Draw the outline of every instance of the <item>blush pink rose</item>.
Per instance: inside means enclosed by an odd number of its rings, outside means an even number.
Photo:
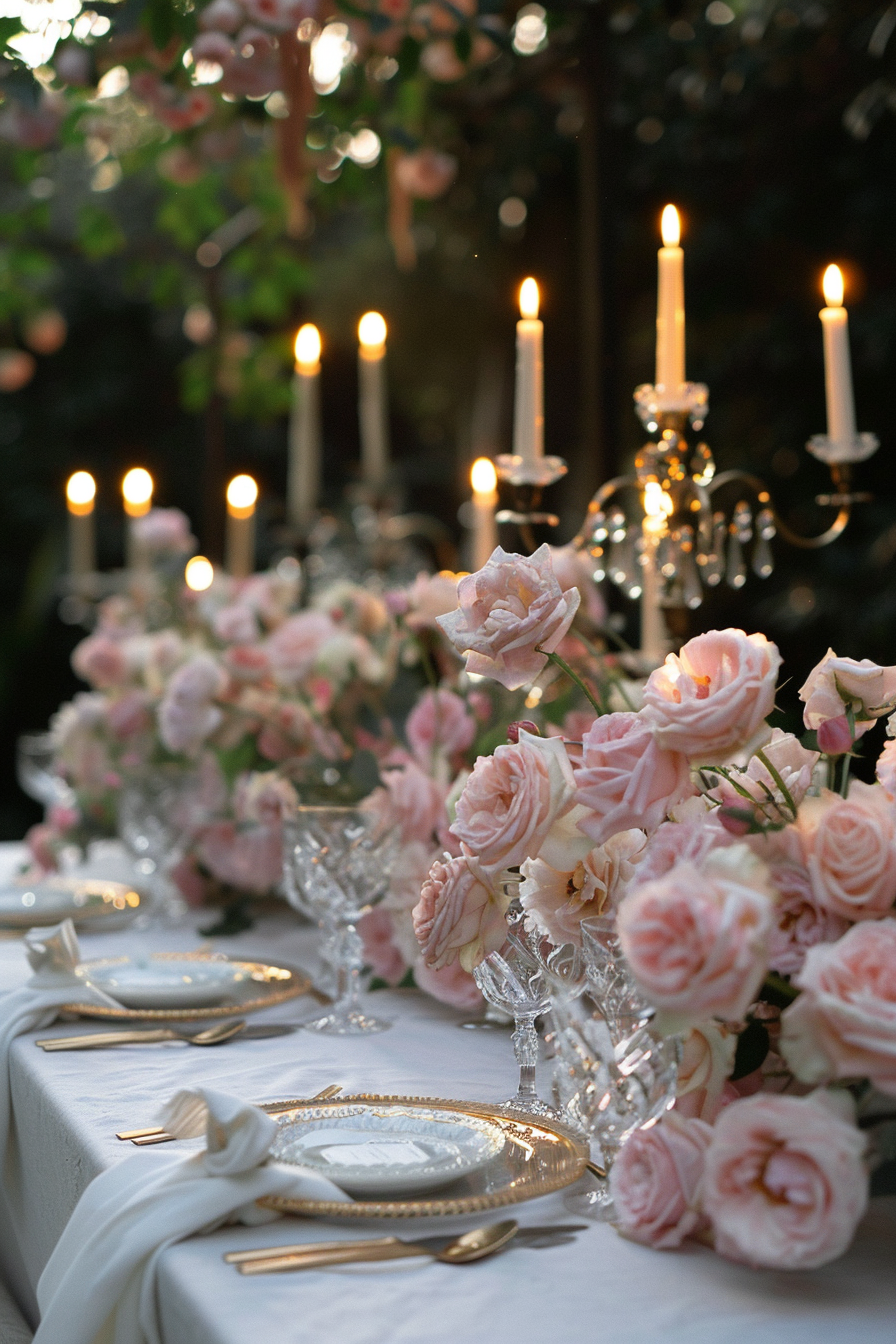
[[[818,730],[825,721],[837,719],[844,715],[844,710],[852,709],[855,719],[856,736],[860,736],[872,726],[873,721],[891,713],[896,705],[896,666],[882,667],[867,659],[859,661],[839,657],[830,649],[812,671],[799,692],[800,699],[804,702],[804,723],[808,729]]]
[[[802,968],[808,950],[817,944],[833,942],[841,937],[850,925],[845,919],[823,908],[817,900],[810,875],[804,865],[784,860],[770,865],[770,882],[776,894],[776,923],[771,935],[769,946],[769,966],[782,975],[793,975]]]
[[[416,842],[431,845],[434,837],[447,821],[446,801],[447,787],[425,774],[414,761],[407,762],[380,770],[384,786],[371,795],[371,806],[382,809],[384,824],[399,827],[404,845]]]
[[[708,632],[687,642],[677,654],[668,655],[663,666],[652,673],[644,690],[645,714],[655,727],[659,746],[701,762],[720,761],[753,738],[773,709],[777,674],[782,661],[777,647],[761,634],[747,635],[739,629]]]
[[[222,711],[212,703],[214,697],[223,693],[225,678],[222,670],[210,654],[199,654],[177,670],[172,677],[157,712],[160,735],[164,745],[172,752],[195,753],[222,721]]]
[[[450,571],[443,571],[433,575],[420,573],[406,594],[406,624],[411,630],[418,631],[428,628],[436,629],[437,618],[454,612],[458,599],[458,576]]]
[[[725,776],[718,776],[718,783],[707,795],[720,803],[721,821],[729,830],[736,830],[732,823],[742,819],[745,828],[792,821],[796,818],[794,810],[808,792],[819,753],[803,748],[795,736],[776,728],[772,733],[770,740],[751,757],[745,769],[730,768]],[[704,774],[711,777],[713,771],[707,770]]]
[[[271,666],[279,681],[289,685],[298,683],[313,666],[325,645],[341,632],[328,615],[321,611],[309,610],[298,613],[284,621],[270,637],[267,646]]]
[[[249,606],[238,603],[232,603],[218,610],[214,617],[213,626],[215,634],[224,644],[251,645],[258,639],[259,629],[255,614]]]
[[[472,745],[476,732],[476,720],[469,714],[462,698],[448,689],[428,689],[422,693],[406,722],[407,739],[415,756],[425,766],[431,765],[435,754],[439,753],[450,759],[464,752]]]
[[[109,702],[106,711],[106,719],[110,730],[114,736],[123,741],[148,730],[152,722],[148,707],[148,698],[144,692],[137,690],[131,690]]]
[[[414,966],[414,977],[419,989],[439,1001],[459,1010],[467,1012],[480,1012],[484,1005],[484,999],[472,975],[465,970],[458,961],[437,970],[429,966],[421,959]]]
[[[847,715],[843,714],[837,717],[823,720],[815,731],[819,750],[826,755],[843,755],[851,750],[855,737],[861,735],[857,729],[855,735],[850,725]]]
[[[699,867],[712,851],[736,843],[734,836],[722,825],[717,810],[709,811],[701,797],[687,800],[674,810],[677,820],[664,821],[648,839],[645,849],[632,877],[631,887],[665,876],[680,862],[686,862]]]
[[[843,1077],[867,1077],[883,1092],[896,1097],[896,921],[889,919],[855,925],[836,942],[810,948],[795,982],[803,992],[782,1014],[781,1052],[797,1078],[808,1083]]]
[[[643,831],[632,829],[611,837],[604,846],[594,848],[570,871],[558,870],[540,858],[529,859],[520,867],[524,880],[520,887],[520,901],[527,914],[527,921],[542,933],[557,947],[569,942],[581,947],[581,923],[584,919],[612,913],[636,871],[635,865],[644,845]]]
[[[550,549],[545,543],[529,557],[509,554],[498,546],[483,569],[460,580],[457,586],[458,609],[436,620],[460,655],[466,655],[468,671],[500,682],[512,691],[536,679],[547,663],[546,653],[553,652],[569,629],[581,599],[577,588],[562,591],[551,566]]]
[[[462,968],[469,973],[489,954],[499,949],[505,940],[507,931],[505,916],[509,901],[490,873],[482,867],[474,856],[464,853],[459,857],[435,861],[422,887],[419,901],[413,912],[414,928],[426,964],[436,970],[459,961]]]
[[[101,633],[90,636],[79,643],[73,652],[71,660],[72,666],[77,675],[94,687],[103,690],[119,686],[127,680],[129,668],[124,650],[118,642]]]
[[[890,740],[884,745],[875,767],[876,778],[884,790],[890,795],[891,799],[896,799],[896,741]]]
[[[656,1248],[674,1248],[699,1229],[703,1220],[698,1202],[706,1155],[712,1136],[710,1125],[698,1119],[689,1119],[671,1112],[650,1128],[638,1130],[624,1143],[610,1171],[609,1186],[613,1201],[616,1225],[627,1237]]]
[[[283,868],[281,828],[260,825],[238,826],[231,822],[219,822],[207,827],[199,834],[195,852],[203,865],[220,883],[259,895],[268,893],[279,884]]]
[[[365,913],[358,922],[357,928],[363,943],[363,955],[366,964],[370,966],[375,975],[390,985],[397,985],[403,978],[408,968],[404,958],[393,940],[393,913],[378,905]]]
[[[192,536],[188,516],[176,508],[153,508],[147,514],[132,521],[131,526],[137,545],[153,555],[179,555],[193,552],[196,545],[196,539]]]
[[[896,899],[896,811],[887,792],[879,786],[853,781],[847,799],[825,789],[819,798],[807,798],[800,810],[797,823],[806,856],[806,863],[818,903],[829,912],[853,921],[880,918],[891,910]]]
[[[536,737],[522,731],[517,745],[500,745],[492,756],[478,758],[457,802],[455,820],[450,830],[488,870],[494,871],[518,865],[525,859],[537,855],[554,824],[570,806],[575,788],[572,769],[561,740]]]
[[[703,1206],[713,1225],[716,1251],[727,1258],[758,1267],[781,1269],[811,1269],[830,1263],[847,1249],[868,1202],[868,1178],[863,1161],[866,1138],[834,1109],[835,1102],[813,1096],[803,1098],[762,1093],[735,1102],[723,1110],[713,1129],[704,1171]]]
[[[651,833],[659,826],[673,806],[694,792],[686,757],[680,753],[663,749],[657,742],[649,722],[642,713],[616,712],[597,718],[583,738],[583,763],[575,770],[576,802],[588,810],[588,815],[579,820],[579,828],[599,846],[616,832],[636,827]]]
[[[699,869],[688,863],[678,864],[667,876],[638,886],[622,900],[617,917],[620,942],[630,969],[649,1001],[658,1009],[667,1031],[678,1031],[714,1016],[730,1022],[741,1019],[763,983],[767,962],[768,941],[774,921],[774,907],[765,884],[767,869],[743,844],[713,852]]]

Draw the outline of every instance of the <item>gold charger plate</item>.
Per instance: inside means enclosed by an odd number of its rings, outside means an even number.
[[[293,968],[203,952],[190,953],[152,953],[149,960],[187,960],[227,962],[248,973],[250,980],[258,986],[256,994],[214,1006],[159,1009],[112,1007],[88,1003],[65,1004],[60,1011],[77,1014],[83,1017],[128,1021],[178,1022],[231,1018],[274,1006],[312,991],[312,981],[304,971]],[[130,959],[126,956],[94,959],[80,964],[87,969],[120,965]]]
[[[18,882],[6,884],[0,894],[0,929],[26,931],[33,927],[48,927],[70,917],[78,927],[89,922],[108,921],[119,926],[139,914],[141,896],[127,884],[112,880],[56,876],[44,878],[33,884]]]
[[[448,1111],[487,1119],[501,1129],[505,1140],[503,1149],[488,1165],[432,1195],[420,1194],[390,1200],[320,1201],[271,1196],[258,1201],[262,1206],[292,1215],[349,1218],[393,1218],[451,1216],[483,1212],[553,1193],[574,1183],[584,1172],[590,1155],[586,1141],[560,1122],[514,1114],[492,1104],[419,1097],[360,1094],[324,1102],[304,1101],[276,1115],[279,1124],[302,1118],[325,1118],[362,1105],[381,1111],[426,1107],[435,1113]]]

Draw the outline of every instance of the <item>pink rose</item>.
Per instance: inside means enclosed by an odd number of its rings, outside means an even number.
[[[698,1203],[706,1155],[713,1133],[711,1126],[698,1119],[687,1119],[672,1112],[667,1114],[654,1126],[636,1131],[623,1145],[610,1171],[609,1186],[613,1201],[616,1225],[628,1237],[655,1248],[675,1248],[699,1228],[703,1220]]]
[[[260,645],[254,644],[236,645],[229,647],[223,654],[223,662],[230,675],[238,682],[257,682],[263,680],[270,671],[270,661],[267,651]]]
[[[843,714],[837,717],[823,720],[819,725],[816,734],[819,750],[826,755],[843,755],[851,750],[855,737],[861,735],[857,728],[855,735],[850,725],[847,715]]]
[[[220,31],[228,33],[234,33],[244,21],[245,15],[242,7],[237,0],[212,0],[211,4],[201,10],[198,16],[199,29]]]
[[[149,730],[152,722],[148,707],[148,698],[144,692],[137,690],[127,692],[108,703],[106,711],[106,719],[110,730],[114,736],[123,741]]]
[[[199,834],[196,846],[197,857],[220,883],[259,895],[268,893],[279,884],[283,869],[281,828],[261,825],[238,826],[231,822],[219,822],[207,827]]]
[[[457,589],[459,609],[436,620],[460,655],[467,655],[467,671],[495,679],[512,691],[536,679],[547,663],[546,653],[554,651],[570,627],[581,598],[575,587],[563,592],[552,570],[549,546],[543,545],[530,558],[508,553],[498,546],[483,569],[460,580]]]
[[[712,1123],[722,1107],[727,1080],[733,1070],[738,1036],[723,1024],[707,1021],[692,1028],[684,1040],[677,1075],[675,1112]]]
[[[745,769],[729,767],[726,774],[717,776],[718,781],[706,795],[720,803],[720,822],[729,830],[738,833],[738,824],[742,822],[741,833],[754,827],[775,826],[795,820],[795,809],[803,799],[811,784],[813,771],[820,754],[804,749],[795,736],[775,728],[769,741],[752,755]],[[714,777],[711,767],[701,774],[711,782]]]
[[[267,646],[272,668],[280,681],[289,685],[298,683],[313,666],[324,646],[339,634],[338,628],[327,614],[315,610],[307,610],[299,613],[284,621],[270,638]]]
[[[896,799],[896,741],[891,740],[885,743],[875,767],[876,778],[884,790],[890,795],[891,799]]]
[[[703,1206],[713,1225],[716,1251],[725,1257],[757,1267],[780,1269],[812,1269],[833,1261],[847,1249],[868,1201],[868,1177],[862,1160],[866,1140],[857,1128],[833,1110],[835,1102],[813,1096],[802,1098],[761,1093],[728,1105],[715,1123],[704,1169]]]
[[[760,634],[746,635],[742,630],[728,629],[708,632],[687,642],[677,655],[668,655],[663,666],[651,674],[644,692],[645,714],[655,726],[659,745],[702,762],[721,760],[755,736],[774,706],[775,685],[781,657],[776,646]]]
[[[582,600],[582,612],[593,625],[601,626],[607,618],[607,609],[599,586],[593,578],[595,565],[587,550],[582,550],[570,545],[559,547],[551,547],[552,568],[562,589],[577,587]]]
[[[777,896],[776,907],[776,924],[771,935],[769,947],[769,966],[782,975],[792,975],[801,970],[808,950],[817,944],[832,942],[840,938],[849,926],[846,920],[824,908],[818,902],[809,873],[804,865],[784,860],[770,865],[770,881]]]
[[[437,753],[450,759],[466,751],[473,742],[476,732],[476,723],[460,696],[447,689],[427,690],[422,693],[406,722],[407,739],[415,756],[425,766],[431,766]]]
[[[678,752],[664,749],[657,743],[649,722],[642,713],[617,712],[597,718],[583,739],[583,764],[575,771],[576,801],[590,811],[579,823],[580,829],[597,844],[601,844],[617,831],[638,827],[649,832],[657,828],[672,807],[694,792],[686,757]]]
[[[214,616],[213,626],[216,637],[225,644],[251,645],[258,639],[259,631],[254,612],[248,606],[238,603],[233,603],[219,609]]]
[[[433,575],[420,573],[406,594],[408,610],[405,624],[414,631],[436,627],[437,618],[454,612],[458,599],[458,576],[447,570]]]
[[[232,805],[236,819],[241,822],[255,822],[274,828],[279,827],[283,816],[294,811],[299,801],[294,786],[275,771],[258,771],[244,773],[238,779],[234,788]]]
[[[765,885],[766,868],[743,844],[713,852],[699,869],[689,863],[678,864],[667,876],[638,886],[623,899],[617,917],[621,946],[632,973],[650,1002],[660,1011],[666,1031],[677,1031],[713,1016],[728,1021],[740,1020],[764,981],[768,942],[774,919],[774,907]]]
[[[481,1011],[484,1004],[483,997],[472,975],[465,970],[458,961],[437,970],[429,966],[421,959],[414,965],[414,977],[419,989],[439,1001],[459,1010],[473,1013]]]
[[[562,727],[552,724],[546,724],[546,735],[551,736],[561,736],[569,743],[582,742],[586,734],[593,726],[597,717],[593,710],[571,710],[564,717]]]
[[[163,744],[172,752],[194,753],[221,723],[223,714],[211,701],[223,692],[225,680],[222,670],[210,654],[198,654],[174,673],[157,711],[159,731]]]
[[[131,525],[135,539],[140,547],[152,555],[181,555],[193,551],[197,540],[191,535],[189,518],[178,508],[153,508],[144,516],[133,520]]]
[[[419,902],[413,911],[414,928],[426,964],[437,970],[458,960],[463,969],[470,973],[489,953],[499,950],[506,938],[507,930],[505,916],[509,901],[490,873],[484,869],[473,855],[465,853],[459,857],[435,861],[421,890]]]
[[[840,718],[846,709],[852,709],[855,719],[856,736],[860,736],[872,726],[873,721],[892,712],[896,704],[896,667],[881,667],[867,658],[860,661],[839,657],[830,649],[811,673],[798,693],[805,706],[803,717],[806,728],[818,730],[825,721]]]
[[[566,943],[581,945],[581,923],[583,919],[612,913],[633,876],[637,859],[644,846],[644,833],[634,828],[611,837],[604,846],[595,848],[570,871],[557,870],[540,858],[526,860],[521,868],[524,879],[520,887],[520,901],[527,914],[527,921],[546,936],[556,947]]]
[[[818,903],[828,911],[854,921],[879,918],[891,910],[896,899],[896,811],[887,792],[879,786],[853,780],[847,799],[825,789],[819,798],[806,799],[800,810],[797,823],[806,856],[806,863]]]
[[[803,992],[782,1014],[781,1052],[799,1080],[812,1083],[831,1078],[867,1076],[884,1093],[896,1096],[896,921],[888,919],[855,925],[836,942],[810,948],[795,982]]]
[[[632,878],[632,886],[666,876],[679,862],[686,862],[698,867],[713,850],[735,844],[734,836],[721,824],[717,811],[709,811],[701,798],[688,799],[676,809],[677,820],[664,821],[650,837]]]
[[[128,674],[127,660],[121,644],[103,634],[96,634],[87,637],[78,644],[72,654],[71,663],[76,674],[96,688],[105,690],[121,685],[127,680]]]
[[[399,826],[403,843],[418,842],[431,845],[434,836],[447,821],[446,802],[447,787],[425,774],[415,762],[408,762],[381,770],[381,776],[384,787],[373,794],[374,805],[382,809],[385,824]]]
[[[537,738],[522,731],[517,745],[500,745],[491,757],[479,757],[457,802],[456,815],[451,831],[490,872],[516,866],[528,857],[537,855],[554,824],[569,807],[575,788],[572,770],[562,740]]]
[[[397,985],[403,978],[408,968],[404,958],[393,940],[393,913],[382,906],[376,906],[365,913],[358,922],[357,927],[363,943],[363,955],[366,964],[370,966],[375,975],[390,985]]]

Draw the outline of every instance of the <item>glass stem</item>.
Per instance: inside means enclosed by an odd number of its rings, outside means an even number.
[[[339,954],[337,976],[337,1000],[334,1010],[338,1017],[344,1019],[360,1011],[359,997],[359,978],[363,963],[363,942],[354,924],[345,924],[341,929],[339,939]]]
[[[516,1018],[516,1025],[512,1038],[515,1055],[520,1071],[518,1097],[527,1099],[536,1097],[536,1065],[538,1053],[538,1039],[534,1024],[534,1016]]]

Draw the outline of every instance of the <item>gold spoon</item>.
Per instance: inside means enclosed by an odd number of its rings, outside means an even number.
[[[180,1041],[199,1046],[212,1046],[225,1042],[242,1032],[246,1026],[245,1020],[232,1021],[218,1023],[195,1034],[187,1034],[167,1028],[124,1030],[36,1040],[35,1044],[49,1052],[99,1048],[126,1045]]]
[[[336,1265],[426,1256],[448,1264],[464,1264],[485,1258],[500,1250],[515,1237],[519,1225],[513,1220],[507,1220],[468,1231],[437,1248],[428,1241],[406,1241],[390,1237],[364,1243],[335,1243],[313,1250],[240,1262],[236,1265],[241,1274],[250,1275],[298,1270]]]

